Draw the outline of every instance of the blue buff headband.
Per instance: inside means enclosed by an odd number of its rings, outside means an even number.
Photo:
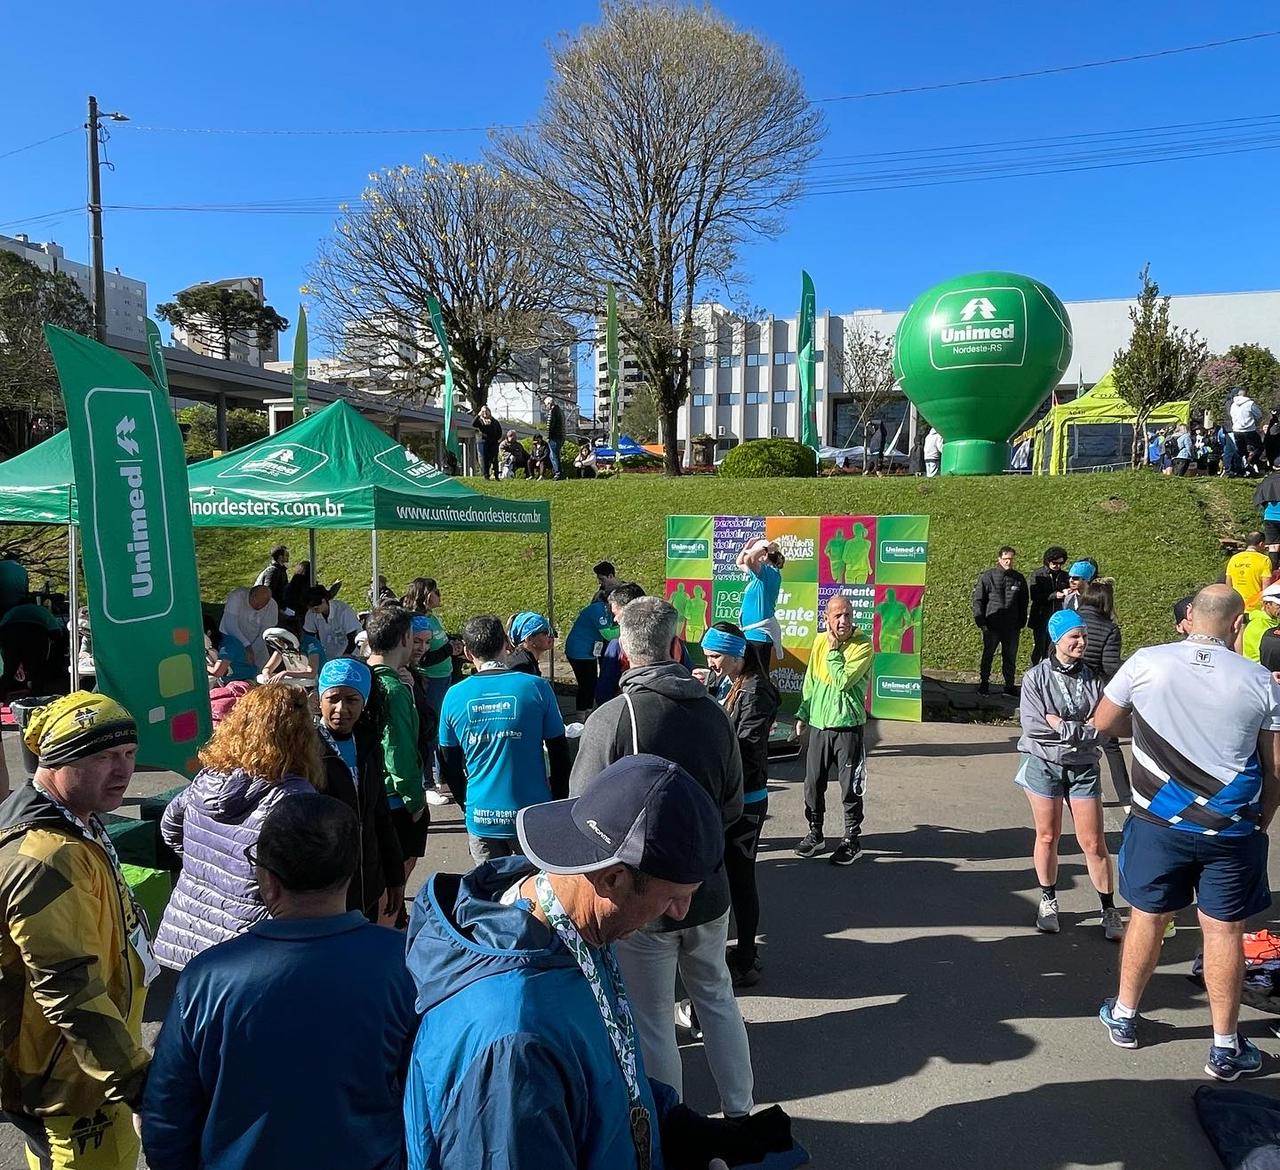
[[[1087,623],[1073,610],[1063,610],[1053,614],[1049,619],[1047,625],[1049,635],[1053,643],[1056,643],[1069,632],[1074,629],[1087,629]]]
[[[431,631],[432,625],[429,616],[422,614],[414,614],[411,620],[411,629],[413,633],[425,633]]]
[[[371,690],[372,677],[369,668],[363,663],[351,658],[338,658],[327,661],[320,670],[318,678],[318,691],[322,695],[328,690],[338,687],[347,687],[358,692],[363,700],[367,701]]]
[[[533,635],[550,632],[550,626],[548,621],[543,615],[529,611],[522,611],[513,618],[510,629],[510,636],[513,643],[517,645]]]
[[[1096,574],[1096,570],[1090,562],[1082,560],[1072,563],[1068,570],[1068,576],[1073,577],[1086,582],[1093,580]]]
[[[706,631],[701,643],[703,650],[711,652],[740,658],[745,656],[746,646],[746,639],[712,627]]]

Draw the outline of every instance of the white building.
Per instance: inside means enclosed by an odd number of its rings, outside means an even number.
[[[705,433],[715,437],[720,452],[745,440],[775,436],[798,438],[800,431],[799,379],[796,364],[798,318],[770,318],[757,322],[743,322],[718,305],[698,306],[700,326],[709,343],[693,349],[690,394],[679,413],[678,437],[682,440]],[[1215,353],[1236,344],[1257,343],[1280,355],[1280,290],[1230,293],[1175,295],[1170,298],[1170,318],[1175,325],[1196,330]],[[861,444],[863,436],[853,434],[859,414],[858,400],[843,387],[830,356],[841,351],[848,331],[859,327],[892,337],[906,310],[869,309],[847,314],[819,313],[815,325],[817,423],[822,444],[836,447]],[[1073,358],[1057,394],[1060,402],[1075,396],[1080,386],[1091,387],[1111,368],[1115,352],[1126,345],[1133,329],[1128,315],[1134,300],[1112,299],[1066,302],[1073,329]],[[907,412],[907,401],[899,395],[880,414],[891,439]],[[597,382],[597,394],[607,407],[607,384],[602,373]],[[606,368],[603,343],[596,350],[598,370]],[[907,429],[904,424],[898,449],[907,450]]]
[[[105,273],[106,330],[109,337],[119,337],[146,342],[145,320],[148,311],[146,282],[123,275],[117,267]],[[73,279],[90,304],[93,298],[91,266],[65,258],[63,247],[54,242],[34,242],[25,233],[12,237],[0,235],[0,248],[15,253],[46,271],[63,273]]]
[[[488,404],[494,417],[521,421],[537,428],[544,427],[546,414],[544,400],[549,395],[561,405],[567,434],[577,433],[580,428],[577,367],[572,344],[558,344],[515,354],[510,372],[498,375],[490,386]]]
[[[256,333],[239,333],[231,335],[230,360],[259,367],[278,360],[278,336],[274,333],[270,334],[269,339],[259,338]],[[205,356],[219,359],[224,358],[220,339],[202,335],[198,332],[175,325],[172,329],[172,339],[174,347]],[[199,283],[179,292],[187,292],[210,284],[216,287],[250,292],[260,305],[266,303],[263,278],[250,276]],[[259,345],[261,340],[267,340],[269,344]]]

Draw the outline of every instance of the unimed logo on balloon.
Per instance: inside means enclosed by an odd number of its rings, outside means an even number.
[[[917,678],[887,675],[883,675],[876,678],[875,689],[875,697],[879,699],[892,700],[892,699],[917,700],[921,699],[921,680]]]
[[[994,286],[950,291],[939,296],[931,315],[929,335],[931,362],[935,369],[943,370],[981,366],[1021,366],[1025,360],[1027,335],[1027,309],[1023,290],[1014,287]]]

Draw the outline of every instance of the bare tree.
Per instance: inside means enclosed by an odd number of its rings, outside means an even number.
[[[552,49],[553,78],[539,119],[527,133],[508,132],[495,135],[496,155],[533,200],[556,216],[570,251],[581,312],[598,314],[606,280],[617,285],[620,332],[657,401],[662,421],[667,474],[681,473],[676,443],[676,414],[688,393],[694,299],[735,282],[733,269],[741,246],[750,238],[775,236],[781,229],[781,213],[800,196],[802,175],[815,154],[823,131],[822,119],[806,98],[800,78],[773,47],[707,8],[617,0],[604,4],[602,20]]]
[[[560,273],[559,233],[519,188],[498,170],[478,164],[440,161],[428,155],[419,168],[407,165],[372,174],[358,207],[344,207],[334,235],[311,268],[308,290],[319,298],[327,330],[348,357],[386,375],[385,387],[419,395],[439,388],[440,372],[426,298],[439,301],[458,387],[476,410],[486,403],[493,379],[511,368],[514,354],[547,345],[557,331],[568,332],[560,317],[567,304],[565,282]]]
[[[858,415],[850,437],[863,435],[865,423],[876,416],[893,392],[895,381],[893,370],[893,356],[894,338],[871,328],[865,321],[856,317],[846,330],[842,350],[828,355],[829,368],[837,375],[845,392],[853,396],[857,405]]]
[[[1132,464],[1136,469],[1144,464],[1149,441],[1147,423],[1153,411],[1164,403],[1196,399],[1198,374],[1208,358],[1208,346],[1195,331],[1172,326],[1169,317],[1169,296],[1160,297],[1158,284],[1149,277],[1149,263],[1139,274],[1142,287],[1137,302],[1129,311],[1133,329],[1128,347],[1115,352],[1113,374],[1117,393],[1135,412]]]

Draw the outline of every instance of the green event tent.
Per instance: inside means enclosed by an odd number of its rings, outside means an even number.
[[[1117,394],[1113,375],[1110,369],[1096,385],[1073,401],[1057,405],[1030,431],[1033,443],[1031,467],[1036,475],[1054,475],[1129,466],[1136,418],[1134,410]],[[1148,425],[1155,428],[1189,421],[1190,402],[1180,401],[1162,404],[1149,416]]]
[[[548,608],[553,592],[549,500],[507,500],[480,494],[417,457],[341,399],[281,431],[248,446],[189,467],[191,519],[195,527],[293,528],[311,530],[313,567],[316,561],[314,541],[316,529],[359,529],[371,532],[372,581],[379,577],[378,531],[490,531],[545,534]]]
[[[77,521],[74,481],[69,432],[63,430],[29,450],[0,463],[0,523],[69,524]]]
[[[189,467],[191,515],[195,527],[218,526],[402,530],[548,532],[551,525],[549,501],[511,500],[482,495],[415,456],[344,401],[336,401],[313,415],[248,446]]]

